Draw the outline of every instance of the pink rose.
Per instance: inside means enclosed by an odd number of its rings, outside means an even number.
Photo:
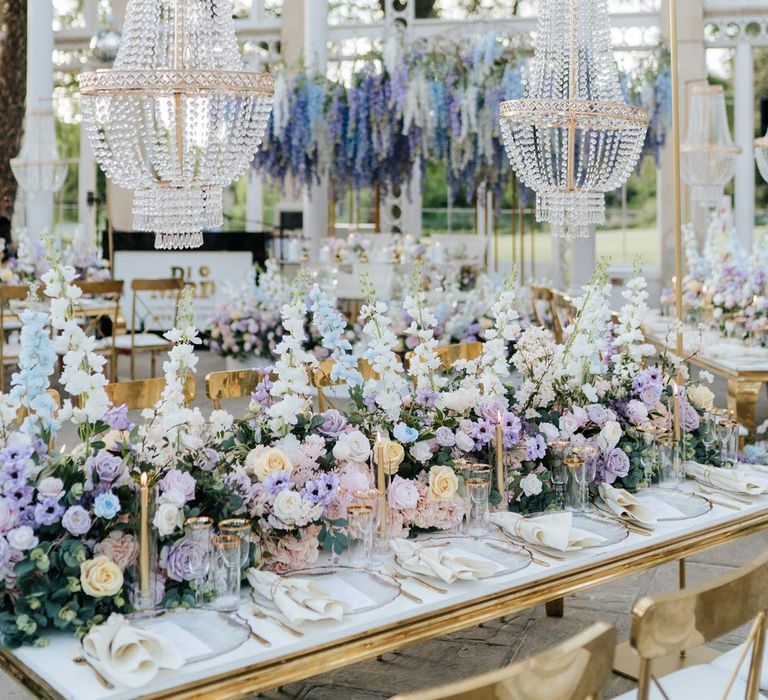
[[[419,499],[419,491],[415,483],[411,480],[405,479],[399,476],[395,476],[390,484],[389,495],[389,502],[391,507],[398,510],[412,509],[417,507]]]

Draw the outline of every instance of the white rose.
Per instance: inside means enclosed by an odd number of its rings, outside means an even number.
[[[603,453],[615,448],[622,436],[622,430],[620,424],[616,421],[607,421],[604,425],[598,437],[598,444]]]
[[[432,455],[432,450],[428,441],[420,441],[413,444],[409,450],[411,455],[416,461],[424,463],[431,459]]]
[[[462,451],[467,452],[472,452],[475,448],[475,443],[473,439],[466,433],[462,431],[457,431],[455,435],[455,439],[456,447]]]
[[[439,403],[442,408],[461,414],[465,413],[477,403],[479,399],[479,391],[476,389],[461,388],[454,391],[441,393],[438,398]]]
[[[525,495],[529,497],[537,495],[541,493],[543,487],[541,482],[537,475],[533,473],[528,473],[519,483],[520,487]]]
[[[546,422],[539,424],[539,430],[541,434],[545,437],[547,441],[553,441],[558,439],[560,434],[559,429],[554,425],[550,423]]]
[[[366,462],[370,455],[370,444],[367,438],[362,432],[357,430],[344,434],[349,445],[350,450],[349,455],[349,460],[356,462]]]
[[[569,414],[565,414],[559,418],[559,427],[562,432],[571,435],[581,426],[581,423],[575,415]]]
[[[24,525],[11,530],[7,535],[7,541],[12,548],[20,551],[24,551],[32,549],[38,545],[39,541],[35,535],[33,530],[30,526]]]
[[[693,406],[705,411],[709,411],[713,408],[714,402],[714,393],[707,387],[701,384],[695,386],[689,387],[687,391],[688,398]]]
[[[63,495],[63,482],[61,479],[54,477],[46,477],[40,481],[37,488],[39,496],[43,497],[48,496],[58,499]]]
[[[153,520],[153,524],[157,529],[160,536],[165,537],[171,535],[175,530],[183,525],[183,517],[182,513],[177,506],[171,503],[163,503],[158,507]]]
[[[347,441],[339,439],[334,446],[332,452],[334,457],[337,461],[342,462],[348,461],[351,453],[351,447]]]
[[[264,481],[269,475],[277,471],[282,471],[288,474],[292,473],[293,467],[292,463],[286,454],[282,450],[272,447],[265,450],[257,448],[251,451],[246,458],[245,463],[246,471],[256,476],[260,481]]]
[[[288,525],[295,522],[300,518],[302,511],[302,499],[299,493],[286,489],[277,494],[273,503],[273,515]]]

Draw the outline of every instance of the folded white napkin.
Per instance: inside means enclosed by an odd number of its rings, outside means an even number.
[[[653,525],[658,521],[658,517],[651,507],[642,504],[637,498],[625,490],[616,488],[602,481],[598,487],[598,491],[601,497],[611,512],[620,517],[640,522],[647,525]]]
[[[334,597],[315,581],[298,577],[281,577],[274,573],[250,568],[247,573],[247,579],[254,592],[273,602],[291,623],[297,624],[307,621],[330,619],[340,621],[344,615],[353,611],[350,605]]]
[[[416,541],[399,538],[391,541],[391,547],[401,565],[412,572],[439,577],[448,584],[460,580],[476,580],[491,576],[499,570],[500,566],[492,561],[454,547],[446,546],[440,546],[440,542]]]
[[[533,519],[524,517],[516,513],[510,512],[495,512],[490,515],[491,521],[510,534],[532,544],[544,546],[561,551],[581,550],[585,547],[598,545],[604,541],[602,537],[572,526],[573,513],[567,512],[549,513]]]
[[[97,662],[100,672],[115,685],[121,685],[133,688],[139,687],[151,681],[161,668],[178,669],[183,665],[185,659],[175,645],[157,634],[131,626],[122,615],[112,614],[106,622],[92,628],[82,641],[84,651]]]
[[[757,475],[741,471],[737,468],[729,469],[707,466],[694,462],[684,462],[685,473],[701,483],[712,487],[750,495],[757,495],[768,492],[768,475],[764,478]]]

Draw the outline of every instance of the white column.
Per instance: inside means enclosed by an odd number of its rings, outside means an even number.
[[[53,28],[53,10],[52,3],[27,0],[28,15],[27,40],[27,95],[26,100],[27,110],[50,110],[53,87],[53,60],[52,56],[54,43]],[[54,194],[42,193],[31,195],[24,193],[26,204],[26,227],[31,238],[38,238],[43,231],[52,229],[54,212]]]
[[[736,144],[743,150],[737,160],[734,184],[735,200],[735,220],[737,236],[747,250],[752,248],[755,213],[755,169],[753,148],[755,103],[754,90],[754,63],[752,47],[749,41],[741,41],[736,45],[734,68],[734,132]]]
[[[263,194],[263,176],[252,167],[246,176],[247,177],[246,198],[246,220],[245,229],[248,231],[262,231],[270,227],[264,221]]]
[[[80,147],[78,169],[78,221],[89,240],[95,239],[96,227],[96,207],[88,206],[88,192],[96,193],[96,163],[85,128],[81,125],[80,134]]]
[[[327,22],[328,0],[304,0],[304,61],[308,74],[325,73],[327,66],[327,52],[328,30]],[[328,233],[329,201],[329,182],[327,176],[322,178],[320,184],[313,184],[305,194],[303,210],[304,234],[310,241],[310,261],[318,261],[319,252]]]
[[[569,285],[571,293],[578,294],[583,286],[589,283],[596,263],[596,251],[595,228],[591,226],[589,238],[581,239],[582,238],[572,240],[569,245],[570,251],[571,266],[570,283]]]

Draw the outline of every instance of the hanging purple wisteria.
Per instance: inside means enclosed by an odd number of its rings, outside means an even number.
[[[427,162],[445,162],[448,189],[454,196],[461,190],[472,193],[481,182],[499,195],[512,175],[498,126],[498,103],[521,97],[524,63],[499,36],[491,32],[469,49],[456,45],[426,51],[417,47],[402,55],[388,69],[382,60],[371,61],[345,85],[321,76],[308,76],[300,72],[288,83],[283,75],[277,77],[273,111],[263,143],[253,165],[285,186],[309,186],[328,174],[336,193],[379,186],[384,193],[408,182],[415,165],[423,168]],[[666,61],[656,56],[654,62],[625,80],[633,102],[643,104],[652,116],[647,150],[655,155],[664,143],[669,76]]]

